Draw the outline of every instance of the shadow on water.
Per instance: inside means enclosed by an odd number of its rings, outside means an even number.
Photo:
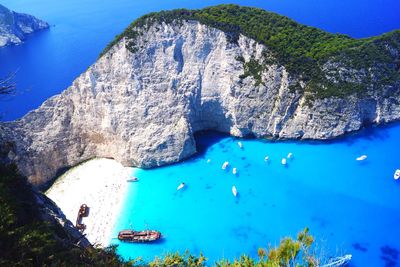
[[[400,253],[399,250],[396,249],[387,245],[381,247],[381,254],[380,258],[385,262],[385,267],[393,267],[398,266],[398,262]]]
[[[354,249],[362,252],[367,252],[368,250],[367,245],[368,247],[368,244],[354,243],[353,242],[352,246]]]
[[[228,134],[212,131],[201,131],[196,133],[195,132],[196,148],[198,152],[198,154],[196,155],[200,156],[204,155],[208,148],[215,144],[219,142],[223,139],[230,136]]]
[[[400,127],[400,122],[393,122],[388,124],[380,125],[370,125],[366,126],[360,130],[343,135],[333,139],[325,140],[301,140],[300,143],[317,145],[320,144],[330,144],[345,143],[350,146],[352,145],[360,138],[366,139],[371,141],[376,140],[384,141],[391,137],[389,133],[391,128]],[[230,136],[229,134],[213,131],[208,131],[206,130],[195,133],[196,147],[198,152],[195,156],[202,156],[208,148],[215,144],[219,142],[223,139]],[[258,141],[268,143],[290,143],[299,142],[298,140],[282,140],[266,138],[260,138]],[[253,140],[258,139],[254,136],[247,136],[244,138],[237,138],[238,140],[245,139],[249,140]],[[224,149],[224,145],[220,144],[221,148]]]

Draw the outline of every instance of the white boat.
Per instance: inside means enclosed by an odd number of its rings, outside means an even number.
[[[232,186],[232,192],[235,197],[237,196],[237,190],[235,186]]]
[[[240,141],[237,143],[239,147],[240,148],[242,149],[243,147],[243,145]]]
[[[237,168],[233,168],[232,172],[235,176],[237,173]]]
[[[269,160],[269,156],[265,156],[264,160],[267,161]]]
[[[357,161],[362,161],[366,159],[367,159],[367,155],[363,155],[361,156],[356,158]]]
[[[397,180],[400,178],[400,169],[397,169],[394,174],[394,179]]]
[[[287,158],[290,159],[294,156],[293,155],[290,151],[290,153],[288,153]]]
[[[181,190],[183,187],[184,189],[185,183],[182,183],[177,187],[177,191]]]
[[[209,159],[208,158],[207,163],[210,163],[211,161],[211,159]]]
[[[286,158],[282,158],[281,163],[283,164],[281,165],[286,165],[287,161]]]
[[[136,177],[133,177],[128,179],[127,178],[127,182],[136,182],[140,180]]]
[[[223,163],[222,168],[224,170],[228,167],[229,163],[228,161],[227,161]]]

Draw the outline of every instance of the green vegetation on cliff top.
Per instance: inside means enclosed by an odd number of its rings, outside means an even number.
[[[132,40],[127,46],[133,53],[137,49],[134,44],[134,40],[140,33],[137,28],[146,28],[157,22],[171,23],[174,21],[195,20],[201,23],[224,31],[231,42],[236,42],[241,34],[253,39],[267,46],[272,56],[266,55],[266,62],[284,65],[291,74],[300,78],[307,83],[306,90],[317,97],[344,96],[353,93],[361,92],[370,86],[375,88],[386,85],[390,85],[399,80],[400,56],[395,50],[400,51],[400,31],[398,30],[375,37],[359,39],[352,38],[348,35],[328,33],[316,28],[302,25],[286,17],[260,9],[256,8],[233,5],[221,5],[198,10],[191,10],[181,9],[151,13],[136,20],[121,34],[116,37],[106,48],[102,54],[106,53],[111,47],[124,37]],[[327,78],[322,67],[328,61],[339,62],[347,68],[361,71],[362,75],[356,78],[351,72],[345,77],[337,72],[330,73],[331,79]],[[248,69],[247,72],[257,74],[257,69]],[[261,84],[260,78],[254,77],[257,85]],[[271,62],[272,57],[277,62]]]

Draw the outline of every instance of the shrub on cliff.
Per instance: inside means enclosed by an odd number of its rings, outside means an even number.
[[[127,48],[132,52],[136,52],[135,39],[155,23],[169,23],[194,20],[211,27],[219,29],[225,32],[229,41],[235,43],[242,34],[268,47],[264,60],[270,64],[276,63],[285,66],[291,75],[298,77],[307,83],[305,90],[316,97],[322,98],[334,96],[342,97],[356,93],[361,94],[371,87],[378,89],[384,86],[393,84],[400,79],[400,60],[399,56],[400,46],[400,30],[391,32],[375,37],[358,39],[342,34],[332,34],[316,28],[303,25],[283,16],[257,8],[229,4],[215,6],[197,10],[178,9],[169,11],[154,12],[143,16],[135,21],[122,33],[111,42],[101,54],[103,55],[122,38],[128,39]],[[244,62],[244,72],[243,77],[254,76],[257,86],[262,84],[261,78],[256,75],[261,70],[258,62]],[[343,69],[360,71],[363,75],[352,78],[353,72],[349,71],[349,77],[343,77]],[[329,70],[329,75],[324,65],[331,62],[339,63],[342,67]]]

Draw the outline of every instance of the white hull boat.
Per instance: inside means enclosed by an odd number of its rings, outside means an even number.
[[[237,143],[239,147],[240,148],[242,149],[243,148],[243,144],[240,142]]]
[[[287,158],[290,159],[294,156],[293,155],[292,153],[288,153]]]
[[[363,160],[367,159],[367,155],[363,155],[361,156],[356,158],[357,161],[365,161]]]
[[[186,183],[181,183],[177,188],[176,190],[178,191],[184,188],[185,184]]]
[[[222,166],[222,170],[224,170],[228,167],[229,163],[227,160],[226,162],[224,162]]]
[[[394,179],[397,180],[400,178],[400,169],[397,169],[394,174]]]
[[[281,162],[283,164],[281,165],[286,165],[287,161],[286,158],[283,158]]]
[[[232,172],[235,176],[237,173],[237,168],[233,168]]]
[[[232,192],[235,198],[237,195],[237,190],[235,186],[232,186]]]

